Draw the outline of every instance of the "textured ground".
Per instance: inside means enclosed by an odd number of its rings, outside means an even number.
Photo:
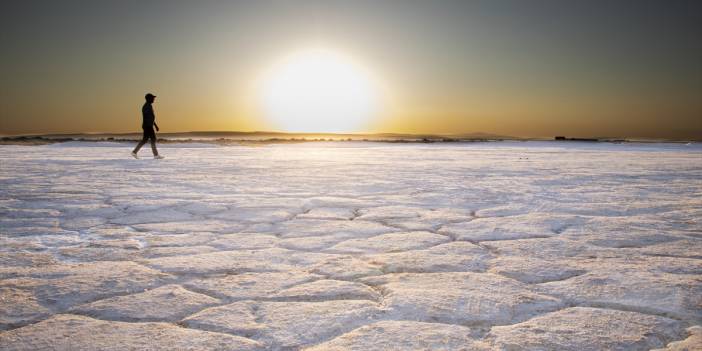
[[[655,145],[504,142],[451,144],[316,143],[254,147],[218,147],[192,144],[163,147],[164,161],[130,159],[129,145],[104,143],[69,143],[39,146],[0,146],[0,350],[123,350],[127,349],[318,350],[702,350],[702,148],[696,145]]]

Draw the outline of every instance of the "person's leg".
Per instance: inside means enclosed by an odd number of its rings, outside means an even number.
[[[133,151],[134,154],[138,153],[138,152],[141,148],[147,141],[150,135],[150,134],[148,130],[149,129],[143,128],[143,134],[142,139],[137,145]]]
[[[152,152],[154,156],[158,156],[158,151],[156,147],[156,137],[155,132],[152,127],[150,130],[144,132],[148,134],[148,139],[149,137],[150,141]]]
[[[156,139],[155,135],[152,135],[150,139],[152,152],[154,156],[158,156],[158,151],[156,147]]]
[[[133,151],[134,154],[138,153],[138,152],[143,145],[147,142],[147,139],[145,135],[140,142],[137,145]]]

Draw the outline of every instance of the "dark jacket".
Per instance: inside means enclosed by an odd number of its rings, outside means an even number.
[[[143,105],[142,109],[142,113],[143,119],[142,128],[153,128],[153,127],[155,120],[155,115],[152,107],[152,103],[147,102]]]

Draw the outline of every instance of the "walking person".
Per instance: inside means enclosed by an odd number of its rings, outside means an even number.
[[[145,96],[146,101],[142,107],[142,113],[143,121],[142,125],[143,133],[143,138],[137,145],[131,154],[134,158],[138,158],[137,154],[141,147],[150,139],[151,148],[155,159],[163,159],[164,156],[159,155],[156,146],[156,136],[154,128],[159,132],[159,128],[155,121],[155,116],[152,105],[155,100],[156,96],[148,92]]]

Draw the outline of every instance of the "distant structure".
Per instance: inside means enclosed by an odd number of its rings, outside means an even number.
[[[555,136],[555,138],[554,139],[558,141],[580,141],[593,142],[597,142],[601,140],[594,138],[567,138],[564,136]]]

